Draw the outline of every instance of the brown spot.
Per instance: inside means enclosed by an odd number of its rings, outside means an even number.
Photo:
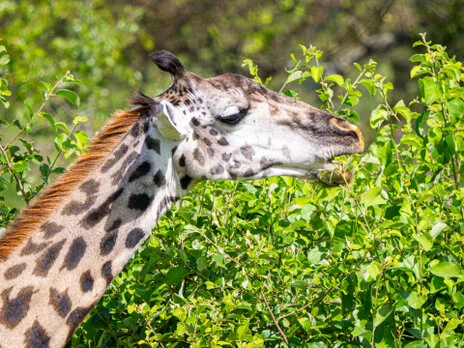
[[[243,156],[247,159],[251,161],[255,153],[254,149],[249,145],[244,146],[240,147],[241,152]]]
[[[179,164],[181,167],[185,167],[186,165],[186,159],[184,154],[182,154],[179,160]]]
[[[25,247],[21,250],[20,255],[20,256],[24,256],[28,255],[35,254],[41,251],[50,245],[51,242],[35,243],[31,240],[33,239],[29,239],[29,240]]]
[[[111,183],[113,186],[119,185],[121,181],[128,167],[135,162],[135,161],[139,156],[139,154],[135,151],[134,151],[130,154],[129,154],[123,162],[119,169],[114,172],[111,176],[112,180]]]
[[[11,280],[16,278],[26,269],[26,265],[25,263],[21,263],[7,269],[4,274],[5,279],[7,280]]]
[[[222,154],[222,158],[225,162],[229,161],[229,160],[231,157],[231,153],[224,153]]]
[[[144,161],[133,171],[129,177],[128,182],[131,182],[142,177],[146,175],[150,172],[151,166],[151,165],[148,161]]]
[[[129,232],[129,233],[127,236],[125,243],[126,248],[132,248],[136,246],[139,242],[145,235],[145,233],[142,229],[138,228],[136,228]]]
[[[160,170],[158,170],[156,174],[155,174],[153,179],[156,186],[160,187],[164,185],[165,185],[166,181],[163,172]]]
[[[214,175],[218,175],[223,173],[224,171],[224,167],[222,165],[218,164],[218,165],[212,168],[211,170],[211,174]]]
[[[96,201],[98,196],[94,195],[92,196],[88,196],[85,201],[81,203],[78,201],[74,200],[70,202],[63,208],[62,215],[78,215],[86,211],[91,208]]]
[[[181,188],[185,190],[185,188],[186,190],[191,182],[192,182],[193,178],[188,175],[186,175],[180,179]]]
[[[26,316],[29,310],[31,298],[34,292],[32,286],[28,286],[21,289],[16,297],[17,298],[10,298],[10,293],[12,292],[13,286],[3,291],[1,295],[2,299],[3,305],[0,311],[0,323],[7,327],[8,329],[12,329],[18,325]]]
[[[110,284],[113,278],[112,269],[112,261],[108,261],[102,266],[101,273],[101,274],[106,281],[107,282],[107,286]]]
[[[48,239],[55,236],[57,233],[61,232],[64,228],[64,226],[58,224],[53,222],[45,222],[45,223],[41,225],[40,229],[44,232],[44,238]]]
[[[88,270],[82,274],[80,278],[80,285],[82,292],[88,292],[92,290],[93,289],[94,281],[93,276],[92,278],[91,272],[92,271]]]
[[[43,277],[46,277],[50,269],[53,265],[58,257],[64,244],[66,240],[65,238],[51,246],[46,250],[43,253],[37,261],[32,274]]]
[[[151,150],[155,151],[158,154],[160,154],[160,140],[158,139],[156,139],[150,136],[147,136],[145,140],[146,147]]]
[[[66,290],[60,293],[57,289],[53,288],[50,288],[49,299],[49,303],[54,309],[61,318],[65,318],[65,317],[69,312],[71,310],[71,306],[72,306],[71,300],[68,294],[68,290]]]
[[[80,190],[88,195],[93,195],[97,193],[100,186],[100,183],[93,179],[89,179],[79,186],[79,188]]]
[[[120,188],[112,194],[98,207],[90,211],[81,219],[79,223],[83,228],[88,229],[92,228],[102,220],[106,216],[110,213],[110,207],[113,202],[117,200],[122,193],[124,189]]]
[[[113,154],[113,158],[106,161],[101,168],[101,173],[105,173],[115,165],[127,152],[129,148],[126,144],[123,144],[119,146],[119,147]]]
[[[105,255],[109,254],[113,249],[116,243],[117,237],[117,232],[113,232],[104,236],[100,244],[100,255],[104,256]]]
[[[49,348],[50,337],[45,330],[36,319],[32,326],[25,332],[25,336],[24,340],[25,348]]]
[[[129,197],[128,204],[128,208],[133,209],[144,211],[146,210],[153,200],[154,197],[152,197],[145,193],[140,193],[142,194],[133,194]]]
[[[229,143],[226,138],[222,136],[217,142],[218,144],[222,146],[226,146],[230,144]]]
[[[73,241],[69,249],[67,254],[66,254],[64,262],[60,270],[66,268],[69,270],[75,269],[84,255],[88,244],[84,241],[83,237],[76,237]]]
[[[205,163],[205,159],[203,153],[198,149],[200,148],[195,148],[194,153],[193,151],[194,158],[199,164],[203,166]]]

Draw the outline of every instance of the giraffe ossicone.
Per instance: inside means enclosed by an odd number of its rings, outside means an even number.
[[[174,55],[165,50],[151,55],[158,67],[172,75],[172,83],[164,93],[152,98],[140,93],[132,99],[134,106],[132,110],[115,114],[97,136],[85,154],[32,204],[26,208],[0,240],[0,347],[59,347],[63,345],[102,295],[107,287],[147,237],[162,214],[197,182],[206,179],[254,179],[279,175],[317,178],[320,168],[330,168],[333,156],[363,152],[364,145],[361,131],[349,122],[297,100],[273,92],[240,75],[230,74],[204,79],[186,70]]]

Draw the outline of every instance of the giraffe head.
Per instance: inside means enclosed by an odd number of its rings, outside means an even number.
[[[182,189],[186,189],[199,179],[254,179],[273,176],[318,177],[319,169],[332,169],[331,159],[336,156],[363,152],[364,146],[363,135],[357,127],[345,120],[303,102],[276,93],[260,85],[241,75],[228,73],[215,77],[205,79],[185,70],[180,61],[166,50],[152,54],[154,61],[160,69],[172,74],[172,83],[164,93],[153,99],[141,95],[135,98],[134,103],[151,110],[152,119],[162,136],[170,140],[178,143],[173,158],[174,167],[179,176]],[[348,178],[343,177],[334,183],[341,183]]]

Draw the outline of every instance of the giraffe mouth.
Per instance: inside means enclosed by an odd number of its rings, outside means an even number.
[[[319,183],[325,186],[337,186],[346,185],[350,183],[353,178],[353,174],[348,169],[344,168],[341,163],[333,160],[334,159],[329,159],[317,172],[315,176]]]

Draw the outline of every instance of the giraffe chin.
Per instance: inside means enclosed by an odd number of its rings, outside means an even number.
[[[331,187],[345,185],[349,184],[353,178],[353,174],[339,163],[326,162],[321,169],[320,168],[315,176],[321,185]]]

